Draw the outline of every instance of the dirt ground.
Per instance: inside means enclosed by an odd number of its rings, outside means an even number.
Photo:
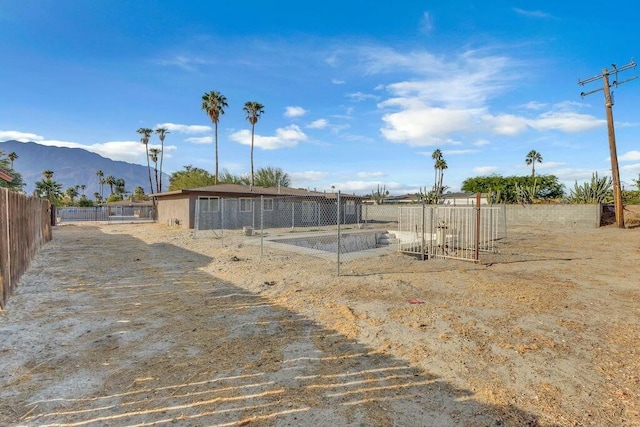
[[[53,239],[35,259],[0,318],[0,425],[15,426],[153,425],[390,426],[640,426],[640,228],[558,229],[509,228],[507,237],[499,242],[499,254],[483,256],[481,264],[443,259],[424,261],[396,253],[344,263],[337,278],[335,262],[266,248],[261,256],[257,237],[228,232],[223,241],[206,238],[193,239],[191,232],[158,224],[96,224],[56,226]]]

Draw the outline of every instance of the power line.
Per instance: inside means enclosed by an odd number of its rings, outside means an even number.
[[[603,87],[587,92],[581,92],[581,98],[596,92],[603,91],[605,100],[605,108],[607,120],[609,145],[611,161],[612,179],[614,194],[614,202],[617,228],[625,228],[624,219],[622,197],[622,193],[620,181],[615,135],[612,107],[613,107],[613,96],[610,90],[611,86],[617,87],[622,84],[635,79],[639,76],[632,77],[621,81],[618,80],[618,73],[636,67],[635,61],[631,58],[631,62],[621,67],[617,67],[614,63],[610,72],[607,68],[603,68],[602,73],[583,80],[578,80],[578,84],[582,86],[589,83],[602,79],[603,81]],[[615,75],[615,79],[611,84],[609,80],[610,75]]]

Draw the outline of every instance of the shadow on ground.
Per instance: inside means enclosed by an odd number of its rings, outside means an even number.
[[[53,241],[46,246],[27,272],[3,317],[0,363],[10,368],[0,375],[0,425],[159,425],[176,422],[186,425],[364,425],[439,426],[538,425],[534,416],[515,407],[487,405],[474,400],[473,393],[442,381],[436,374],[415,369],[403,360],[397,359],[348,339],[310,320],[276,305],[265,298],[219,280],[201,270],[212,259],[169,244],[148,245],[126,234],[103,234],[97,227],[67,227],[57,228]]]

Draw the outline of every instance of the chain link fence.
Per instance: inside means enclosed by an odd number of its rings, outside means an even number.
[[[55,208],[55,213],[56,223],[96,221],[109,222],[107,221],[121,222],[153,221],[153,206],[95,206],[93,207],[67,207]]]
[[[406,206],[391,204],[376,205],[359,196],[328,193],[322,196],[291,196],[240,198],[203,197],[196,200],[194,227],[194,238],[211,238],[222,246],[239,242],[255,245],[262,258],[274,252],[291,252],[307,257],[320,258],[333,263],[339,276],[349,263],[366,259],[373,263],[384,258],[410,255],[421,260],[444,258],[478,261],[482,252],[495,252],[497,240],[507,236],[504,207],[480,206],[468,206],[460,207],[426,204]]]

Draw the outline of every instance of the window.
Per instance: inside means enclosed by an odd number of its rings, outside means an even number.
[[[220,208],[219,199],[218,197],[199,197],[200,209],[201,212],[218,212]]]
[[[263,204],[262,206],[264,211],[273,211],[274,207],[274,200],[271,198],[264,198],[263,200]]]
[[[345,210],[344,211],[346,215],[351,215],[355,214],[356,211],[355,206],[355,201],[353,200],[346,200],[345,206]]]
[[[252,199],[250,198],[240,198],[239,201],[239,211],[242,212],[252,212]]]

